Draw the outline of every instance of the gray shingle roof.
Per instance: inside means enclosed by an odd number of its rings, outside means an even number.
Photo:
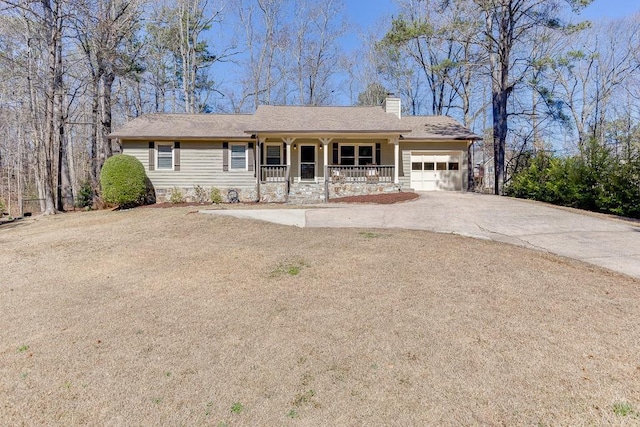
[[[396,116],[387,113],[380,107],[311,107],[289,106],[259,106],[255,114],[255,120],[247,130],[253,133],[257,132],[270,133],[310,133],[314,132],[323,133],[401,133],[409,130]]]
[[[250,127],[249,123],[253,120],[253,115],[219,114],[151,114],[141,116],[129,122],[118,130],[110,134],[110,138],[151,140],[158,139],[196,139],[221,138],[249,138],[245,130]]]
[[[403,126],[409,128],[411,132],[402,136],[406,140],[480,140],[483,138],[475,134],[451,117],[445,116],[403,116],[401,120]]]
[[[380,107],[310,107],[288,106],[259,106],[254,115],[221,114],[152,114],[140,116],[109,135],[110,138],[148,140],[165,139],[174,139],[249,138],[252,133],[323,133],[327,134],[354,133],[378,133],[401,134],[405,140],[459,140],[482,139],[454,119],[444,116],[405,116],[399,119],[392,114],[387,113]]]

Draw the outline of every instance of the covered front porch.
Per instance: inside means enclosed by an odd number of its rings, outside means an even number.
[[[400,156],[398,137],[391,136],[381,137],[330,137],[261,136],[256,147],[257,184],[260,201],[274,202],[325,202],[332,198],[354,195],[374,194],[399,190]]]

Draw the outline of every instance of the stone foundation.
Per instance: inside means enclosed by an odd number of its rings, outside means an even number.
[[[286,183],[266,183],[260,185],[260,202],[267,203],[283,203],[287,202],[296,203],[324,203],[324,183],[310,184],[291,184],[290,195],[286,194]],[[401,191],[401,184],[387,183],[372,184],[368,183],[329,183],[329,199],[345,197],[389,193]],[[172,202],[176,203],[181,202],[211,203],[211,188],[199,187],[176,187],[155,189],[156,203]],[[229,190],[237,190],[239,202],[255,202],[257,198],[257,187],[231,188],[218,187],[224,203],[229,203]],[[179,194],[172,201],[172,196],[177,190]]]
[[[310,204],[325,203],[325,190],[324,183],[295,183],[291,185],[288,200],[289,203],[294,204]]]
[[[260,185],[260,202],[269,203],[283,203],[287,201],[286,187],[286,183],[282,182],[280,183],[265,183]]]
[[[339,184],[329,183],[329,197],[330,199],[355,196],[380,194],[397,192],[401,191],[402,185],[393,183],[379,183],[375,184],[365,183],[341,183]]]
[[[182,202],[211,203],[211,187],[173,187],[167,188],[155,189],[156,197],[156,203],[172,202],[177,203],[181,200]],[[229,190],[236,190],[239,202],[255,202],[257,199],[257,192],[256,188],[229,188],[215,187],[220,190],[220,194],[224,203],[230,202],[229,197]],[[172,196],[176,191],[180,193],[176,195],[175,200],[172,200]]]

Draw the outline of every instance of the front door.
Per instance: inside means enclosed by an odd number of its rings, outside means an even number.
[[[313,145],[300,145],[300,180],[309,180],[313,181],[316,177],[315,171],[316,161],[316,147]]]

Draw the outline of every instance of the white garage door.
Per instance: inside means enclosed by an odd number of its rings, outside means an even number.
[[[440,190],[461,191],[462,187],[462,167],[461,163],[462,157],[461,153],[440,154],[412,152],[411,157],[411,188],[417,191],[435,191]]]

